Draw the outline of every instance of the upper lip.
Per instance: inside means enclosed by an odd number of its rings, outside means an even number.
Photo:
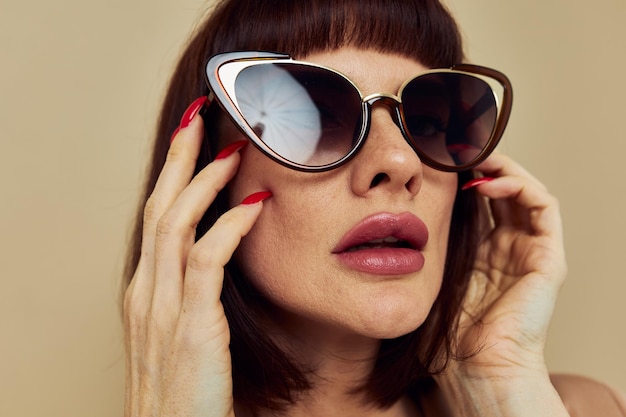
[[[428,229],[424,222],[412,213],[406,212],[400,214],[384,213],[380,213],[374,214],[363,219],[345,234],[340,240],[337,246],[333,249],[333,253],[341,253],[353,247],[378,239],[383,239],[389,237],[393,237],[401,241],[407,242],[411,248],[422,250],[428,241]]]

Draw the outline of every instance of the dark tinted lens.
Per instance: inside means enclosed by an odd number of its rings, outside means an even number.
[[[295,163],[311,166],[322,166],[338,161],[349,153],[359,132],[361,121],[361,101],[359,93],[349,82],[339,75],[327,70],[305,65],[281,63],[271,63],[252,66],[240,71],[235,83],[235,91],[238,107],[247,122],[264,143],[284,158]]]
[[[472,162],[488,144],[496,124],[497,108],[495,97],[489,84],[479,78],[459,73],[433,73],[418,77],[409,83],[402,92],[402,101],[406,126],[415,146],[425,155],[438,163],[453,167],[463,165]]]

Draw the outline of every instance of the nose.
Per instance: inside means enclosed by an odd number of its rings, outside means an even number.
[[[401,194],[403,193],[410,198],[414,197],[420,190],[423,179],[423,167],[420,159],[404,137],[399,127],[398,99],[388,96],[378,96],[371,98],[368,102],[370,109],[369,131],[362,148],[351,163],[352,169],[351,186],[353,191],[356,195],[363,196],[374,193]]]

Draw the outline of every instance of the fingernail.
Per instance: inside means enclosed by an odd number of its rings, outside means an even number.
[[[181,130],[180,126],[176,128],[172,135],[170,139],[170,145],[173,142],[176,136],[180,131]]]
[[[264,200],[272,196],[272,193],[269,191],[263,191],[252,194],[244,199],[241,203],[243,205],[250,205],[255,204]]]
[[[233,143],[227,146],[219,152],[215,158],[215,160],[224,159],[243,148],[243,147],[247,145],[248,141],[246,140],[242,140]]]
[[[206,103],[209,99],[205,96],[197,98],[194,102],[192,102],[186,110],[181,119],[180,125],[180,129],[186,128],[191,122],[194,117]]]
[[[482,178],[477,178],[469,181],[462,186],[461,190],[466,190],[477,186],[491,181],[495,179],[496,178],[490,177],[480,177]]]

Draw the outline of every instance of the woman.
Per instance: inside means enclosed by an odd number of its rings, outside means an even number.
[[[454,21],[439,1],[232,1],[221,1],[187,47],[174,74],[161,114],[148,182],[129,260],[124,304],[127,351],[127,415],[248,416],[284,415],[432,416],[447,415],[566,416],[568,412],[547,371],[543,356],[546,329],[566,271],[557,203],[541,183],[508,158],[492,152],[507,122],[511,88],[503,74],[484,68],[456,65],[463,62],[461,39]],[[606,399],[603,415],[622,415],[608,390],[589,382]],[[489,79],[503,88],[503,103],[496,104]],[[576,384],[562,378],[555,383],[565,391]],[[489,210],[481,196],[490,199]]]

